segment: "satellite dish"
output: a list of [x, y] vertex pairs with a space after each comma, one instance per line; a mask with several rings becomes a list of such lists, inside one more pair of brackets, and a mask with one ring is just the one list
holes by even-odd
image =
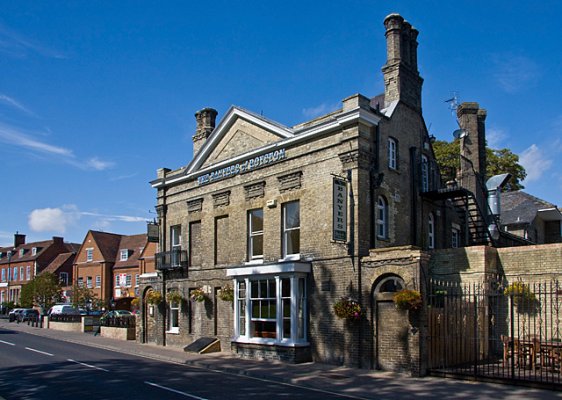
[[468, 136], [468, 131], [462, 129], [458, 129], [453, 132], [454, 139], [460, 139], [464, 138]]

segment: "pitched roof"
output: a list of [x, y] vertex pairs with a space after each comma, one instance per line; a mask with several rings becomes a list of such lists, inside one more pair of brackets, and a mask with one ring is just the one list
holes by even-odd
[[[29, 243], [22, 244], [14, 248], [15, 247], [2, 248], [0, 251], [2, 251], [2, 257], [0, 260], [0, 264], [8, 262], [7, 251], [12, 251], [12, 255], [9, 261], [14, 263], [19, 262], [32, 261], [36, 259], [50, 246], [54, 244], [55, 240], [51, 238], [51, 240]], [[36, 248], [36, 253], [34, 256], [32, 250], [34, 248]], [[21, 250], [23, 250], [23, 254], [21, 255]]]
[[[147, 242], [147, 234], [136, 234], [138, 235], [123, 236], [119, 245], [119, 253], [117, 254], [116, 261], [113, 268], [134, 267], [139, 265], [138, 260], [144, 247], [146, 246]], [[127, 260], [123, 261], [120, 260], [120, 250], [128, 250], [128, 256]]]
[[122, 235], [104, 232], [90, 230], [93, 239], [97, 245], [105, 261], [115, 261]]
[[48, 272], [55, 273], [60, 267], [65, 266], [71, 266], [74, 261], [76, 254], [75, 252], [71, 252], [67, 253], [62, 253], [57, 256], [41, 273]]
[[555, 208], [557, 207], [555, 205], [544, 200], [538, 198], [522, 191], [515, 191], [511, 192], [506, 192], [501, 194], [501, 225], [522, 224], [529, 224], [535, 219], [539, 210]]

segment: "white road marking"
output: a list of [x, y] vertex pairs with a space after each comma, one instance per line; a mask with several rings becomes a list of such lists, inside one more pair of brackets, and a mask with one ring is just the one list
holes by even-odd
[[103, 368], [88, 364], [76, 361], [71, 359], [67, 359], [67, 361], [76, 363], [81, 365], [84, 366], [95, 369], [100, 370], [106, 372], [111, 372], [108, 370]]
[[208, 400], [208, 399], [201, 397], [193, 395], [183, 392], [170, 388], [156, 384], [151, 382], [146, 381], [143, 383], [165, 390], [188, 397], [199, 400]]
[[49, 356], [54, 356], [53, 354], [45, 352], [35, 349], [27, 347], [25, 347], [25, 349], [31, 351], [35, 352]]
[[0, 343], [3, 343], [8, 345], [15, 346], [15, 344], [13, 343], [8, 342], [0, 340]]

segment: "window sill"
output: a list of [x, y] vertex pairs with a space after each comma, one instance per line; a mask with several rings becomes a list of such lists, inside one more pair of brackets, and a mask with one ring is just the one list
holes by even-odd
[[253, 265], [262, 264], [264, 263], [263, 259], [257, 259], [249, 261], [248, 261], [243, 264], [245, 265]]
[[278, 260], [279, 262], [288, 261], [299, 261], [301, 257], [300, 258], [300, 254], [297, 254], [293, 255], [289, 255], [285, 257]]
[[166, 334], [170, 334], [179, 335], [179, 329], [180, 328], [166, 331]]
[[235, 338], [231, 341], [235, 343], [246, 344], [252, 344], [273, 346], [294, 347], [305, 347], [310, 346], [310, 343], [304, 341], [294, 342], [286, 339], [282, 340], [271, 339], [261, 338], [252, 338], [238, 337], [240, 338]]

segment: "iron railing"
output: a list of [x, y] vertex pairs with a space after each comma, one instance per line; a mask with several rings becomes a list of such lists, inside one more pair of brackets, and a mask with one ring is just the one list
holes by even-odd
[[432, 281], [428, 293], [428, 366], [431, 373], [437, 375], [468, 376], [475, 379], [491, 379], [515, 381], [519, 383], [562, 388], [561, 364], [562, 360], [562, 286], [558, 281], [534, 282], [513, 281], [509, 284], [500, 279], [482, 283], [464, 284]]
[[155, 257], [156, 261], [156, 268], [159, 270], [166, 270], [180, 268], [185, 268], [188, 266], [188, 262], [187, 251], [178, 249], [164, 252], [156, 253]]
[[110, 317], [100, 319], [99, 325], [107, 327], [133, 328], [137, 327], [136, 326], [136, 317], [133, 315], [128, 315], [124, 316]]
[[81, 315], [67, 314], [51, 314], [49, 318], [49, 321], [54, 322], [81, 322]]

